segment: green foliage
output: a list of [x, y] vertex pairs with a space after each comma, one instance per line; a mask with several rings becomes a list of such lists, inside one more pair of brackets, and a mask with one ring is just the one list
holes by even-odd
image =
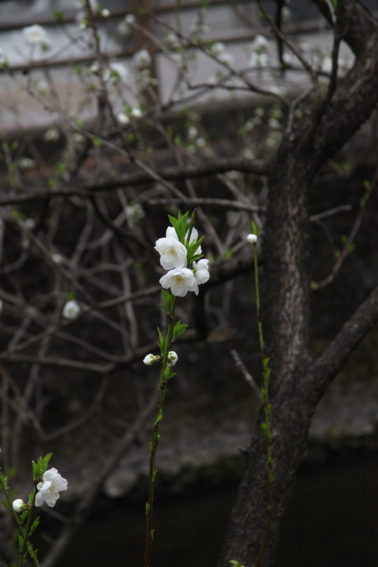
[[169, 315], [172, 313], [174, 305], [175, 300], [173, 295], [169, 292], [165, 290], [161, 290], [162, 296], [162, 307], [165, 312]]
[[63, 23], [64, 21], [63, 13], [60, 11], [55, 11], [54, 15], [57, 22], [58, 23]]
[[187, 234], [190, 229], [191, 225], [191, 220], [189, 220], [189, 213], [188, 211], [182, 215], [179, 211], [177, 218], [171, 215], [167, 215], [171, 224], [175, 229], [178, 238], [181, 243], [185, 244], [185, 239]]
[[174, 342], [179, 336], [185, 332], [188, 326], [189, 325], [182, 323], [180, 320], [175, 323], [173, 330], [172, 342]]
[[158, 339], [158, 345], [160, 350], [161, 356], [163, 356], [166, 349], [166, 338], [164, 334], [162, 332], [159, 327], [157, 327]]
[[[189, 243], [187, 238], [184, 243], [187, 248], [187, 265], [190, 266], [194, 260], [195, 261], [196, 261], [200, 259], [204, 255], [195, 253], [200, 246], [204, 238], [205, 237], [202, 237], [197, 240], [190, 243]], [[189, 237], [190, 239], [190, 234]]]
[[39, 480], [47, 470], [50, 460], [53, 454], [54, 453], [48, 453], [43, 457], [39, 457], [38, 461], [36, 463], [33, 459], [32, 463], [33, 473], [33, 477], [34, 481]]
[[67, 302], [75, 299], [76, 297], [76, 296], [75, 292], [71, 291], [67, 293], [65, 297], [65, 301], [67, 301]]
[[246, 567], [243, 565], [239, 562], [235, 560], [230, 560], [230, 563], [231, 567]]

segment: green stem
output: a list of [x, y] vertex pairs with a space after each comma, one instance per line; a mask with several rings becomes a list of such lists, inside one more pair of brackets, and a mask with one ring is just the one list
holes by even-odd
[[34, 488], [29, 498], [29, 503], [28, 501], [29, 507], [28, 514], [26, 524], [24, 529], [19, 527], [20, 533], [23, 538], [21, 549], [19, 551], [19, 557], [17, 567], [23, 567], [26, 557], [28, 551], [29, 535], [30, 531], [35, 500], [36, 494], [36, 488]]
[[148, 492], [148, 498], [146, 504], [146, 526], [144, 556], [144, 567], [151, 567], [151, 558], [155, 527], [154, 516], [154, 507], [155, 485], [157, 472], [156, 463], [156, 456], [160, 438], [160, 425], [163, 415], [163, 408], [168, 386], [169, 374], [168, 369], [169, 365], [168, 356], [173, 339], [175, 306], [177, 298], [173, 297], [168, 315], [169, 322], [165, 338], [164, 350], [162, 354], [162, 366], [159, 384], [159, 395], [156, 410], [152, 435], [150, 446], [149, 471]]
[[257, 322], [259, 346], [262, 358], [263, 382], [261, 393], [264, 415], [264, 420], [262, 424], [262, 430], [265, 440], [268, 476], [267, 497], [267, 518], [260, 549], [253, 567], [258, 567], [260, 564], [268, 544], [268, 540], [272, 521], [273, 507], [273, 486], [275, 479], [275, 474], [274, 470], [275, 466], [273, 455], [273, 442], [271, 422], [271, 407], [269, 395], [270, 379], [271, 370], [268, 357], [266, 353], [266, 346], [261, 316], [260, 286], [257, 247], [255, 243], [251, 245], [253, 249], [254, 267], [255, 293], [256, 303]]

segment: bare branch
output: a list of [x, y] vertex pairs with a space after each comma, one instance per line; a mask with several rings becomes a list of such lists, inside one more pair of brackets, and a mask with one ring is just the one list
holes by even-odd
[[314, 363], [309, 374], [312, 385], [311, 399], [312, 398], [318, 401], [330, 383], [336, 376], [345, 362], [353, 351], [378, 321], [378, 285], [370, 294], [366, 300], [360, 305], [352, 317], [343, 326], [336, 337], [330, 344], [323, 353]]

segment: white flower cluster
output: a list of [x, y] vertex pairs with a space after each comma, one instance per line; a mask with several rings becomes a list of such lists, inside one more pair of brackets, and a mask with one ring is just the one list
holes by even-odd
[[56, 468], [51, 468], [44, 473], [42, 477], [42, 481], [37, 484], [37, 492], [35, 500], [35, 506], [39, 507], [46, 503], [50, 508], [54, 507], [56, 502], [60, 497], [60, 492], [68, 490], [68, 481], [62, 477]]
[[[184, 297], [190, 290], [198, 296], [199, 290], [198, 285], [208, 282], [210, 276], [208, 266], [209, 261], [206, 259], [200, 259], [192, 262], [192, 266], [187, 266], [187, 260], [188, 250], [185, 244], [179, 241], [175, 228], [171, 226], [166, 229], [166, 236], [157, 240], [155, 248], [160, 255], [160, 264], [168, 273], [160, 278], [159, 282], [164, 289], [170, 289], [173, 296]], [[198, 233], [196, 229], [192, 228], [189, 239], [185, 238], [185, 243], [188, 245], [198, 240]], [[201, 246], [196, 249], [196, 254], [202, 254]]]

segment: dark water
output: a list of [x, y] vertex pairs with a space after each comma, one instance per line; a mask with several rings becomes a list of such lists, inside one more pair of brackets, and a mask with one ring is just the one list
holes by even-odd
[[[337, 463], [302, 472], [299, 477], [296, 492], [289, 515], [284, 525], [276, 563], [276, 567], [378, 567], [378, 457], [361, 462]], [[235, 489], [231, 484], [216, 489], [194, 492], [182, 498], [172, 498], [158, 503], [157, 530], [154, 567], [214, 567]], [[109, 506], [104, 506], [85, 526], [66, 555], [60, 567], [105, 567], [113, 565], [129, 567], [142, 566], [144, 518], [143, 506], [119, 501]]]

